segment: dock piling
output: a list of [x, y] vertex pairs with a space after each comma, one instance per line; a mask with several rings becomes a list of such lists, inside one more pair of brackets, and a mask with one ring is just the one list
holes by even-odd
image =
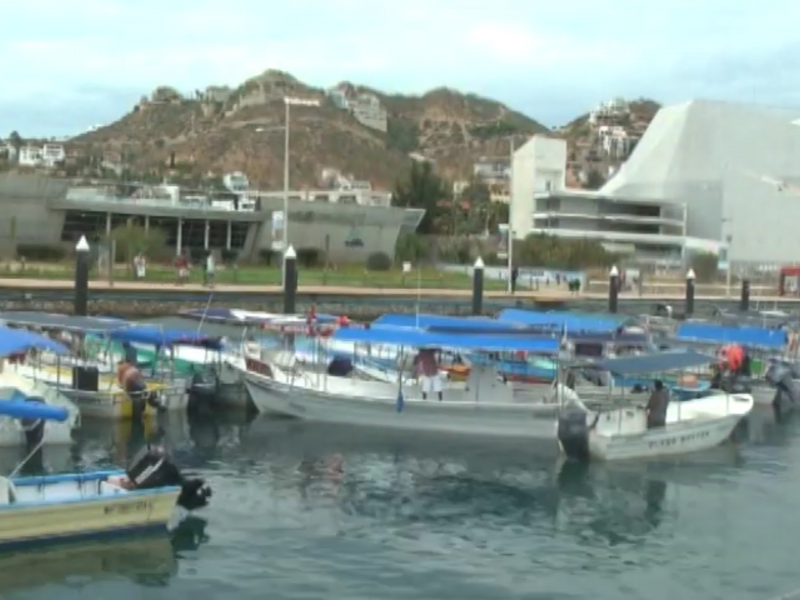
[[473, 272], [472, 303], [472, 314], [475, 316], [479, 316], [483, 314], [482, 305], [483, 307], [484, 277], [484, 263], [481, 257], [478, 257], [474, 264]]
[[617, 267], [615, 264], [611, 269], [609, 275], [609, 285], [608, 308], [609, 313], [614, 314], [618, 312], [619, 277], [619, 272]]
[[686, 276], [685, 299], [685, 315], [687, 319], [692, 316], [694, 311], [695, 297], [695, 283], [696, 275], [693, 269], [690, 268]]
[[74, 286], [74, 302], [73, 311], [75, 316], [87, 316], [88, 308], [88, 289], [90, 265], [90, 247], [85, 236], [82, 235], [75, 248], [76, 263], [75, 267]]
[[284, 254], [284, 277], [283, 281], [284, 285], [283, 294], [283, 314], [292, 315], [296, 313], [296, 298], [298, 286], [297, 257], [296, 252], [291, 244]]

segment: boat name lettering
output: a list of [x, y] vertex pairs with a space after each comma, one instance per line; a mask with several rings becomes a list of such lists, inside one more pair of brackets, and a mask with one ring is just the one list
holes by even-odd
[[152, 510], [153, 506], [153, 501], [143, 500], [132, 503], [120, 504], [114, 504], [104, 507], [104, 514], [124, 514], [134, 512], [140, 512]]
[[677, 445], [708, 437], [711, 433], [707, 430], [666, 439], [649, 442], [648, 448], [671, 446]]

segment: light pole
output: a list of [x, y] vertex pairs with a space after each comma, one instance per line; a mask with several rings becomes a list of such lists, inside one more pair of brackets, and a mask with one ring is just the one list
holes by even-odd
[[320, 107], [320, 101], [315, 99], [306, 99], [288, 96], [284, 97], [285, 111], [284, 169], [284, 188], [283, 217], [283, 244], [284, 252], [289, 246], [288, 234], [289, 216], [290, 156], [290, 106], [297, 106]]
[[511, 296], [513, 289], [512, 281], [513, 263], [513, 247], [514, 235], [512, 226], [513, 220], [513, 204], [514, 196], [513, 179], [514, 175], [513, 170], [513, 165], [515, 149], [515, 141], [513, 135], [510, 138], [510, 158], [509, 181], [509, 214], [507, 236], [507, 256], [508, 262], [507, 267], [508, 271], [507, 275], [508, 279], [507, 284], [507, 293]]

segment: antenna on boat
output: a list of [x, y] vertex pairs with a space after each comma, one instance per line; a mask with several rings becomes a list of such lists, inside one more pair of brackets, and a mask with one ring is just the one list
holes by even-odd
[[200, 319], [197, 330], [196, 335], [200, 335], [204, 321], [210, 308], [214, 293], [213, 288], [209, 293], [209, 297], [207, 303], [203, 312]]
[[419, 328], [420, 307], [421, 303], [421, 264], [418, 260], [418, 265], [417, 269], [418, 273], [417, 282], [417, 292], [416, 315], [416, 328]]

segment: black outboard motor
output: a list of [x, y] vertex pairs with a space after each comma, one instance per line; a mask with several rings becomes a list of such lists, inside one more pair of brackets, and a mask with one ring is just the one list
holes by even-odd
[[207, 505], [212, 492], [202, 478], [185, 478], [171, 460], [162, 447], [147, 444], [130, 462], [126, 474], [136, 489], [150, 489], [167, 486], [180, 486], [182, 490], [177, 502], [181, 506], [188, 510], [193, 510], [201, 508]]
[[795, 385], [791, 370], [781, 365], [772, 363], [765, 374], [765, 379], [776, 388], [776, 393], [772, 403], [774, 408], [780, 412], [786, 409], [798, 404], [798, 392]]
[[587, 422], [587, 413], [583, 410], [568, 407], [560, 413], [558, 422], [557, 431], [558, 440], [565, 455], [570, 459], [584, 462], [588, 462], [590, 458], [589, 439], [591, 428]]

